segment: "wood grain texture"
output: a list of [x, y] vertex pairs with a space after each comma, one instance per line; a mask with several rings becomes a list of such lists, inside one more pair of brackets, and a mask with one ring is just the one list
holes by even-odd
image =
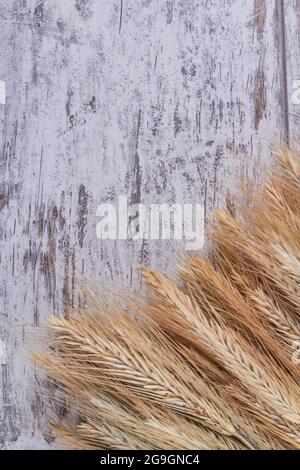
[[[239, 192], [239, 178], [259, 182], [261, 178], [258, 163], [271, 163], [270, 141], [281, 142], [289, 137], [287, 71], [292, 60], [285, 47], [285, 12], [280, 1], [274, 0], [14, 0], [2, 0], [0, 6], [0, 80], [6, 81], [7, 103], [0, 106], [0, 147], [1, 169], [0, 194], [0, 261], [1, 277], [0, 338], [7, 352], [2, 357], [0, 407], [0, 445], [4, 448], [44, 448], [55, 446], [45, 424], [46, 403], [41, 399], [38, 389], [41, 380], [27, 357], [35, 330], [45, 324], [48, 314], [64, 312], [66, 303], [80, 302], [76, 289], [76, 273], [103, 285], [113, 284], [137, 289], [141, 288], [138, 272], [139, 264], [150, 264], [165, 271], [172, 271], [177, 255], [173, 244], [166, 241], [99, 241], [96, 237], [96, 207], [103, 202], [114, 202], [119, 195], [125, 195], [131, 203], [159, 203], [186, 202], [203, 203], [207, 219], [215, 206], [221, 207], [228, 191]], [[299, 19], [299, 4], [290, 0], [288, 15], [293, 22]], [[298, 37], [299, 30], [296, 24], [291, 41]], [[54, 412], [63, 414], [64, 410], [50, 404]]]

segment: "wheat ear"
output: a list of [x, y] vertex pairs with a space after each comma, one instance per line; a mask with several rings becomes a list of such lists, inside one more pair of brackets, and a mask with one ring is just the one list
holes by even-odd
[[171, 310], [171, 314], [167, 320], [169, 328], [175, 327], [176, 332], [179, 332], [176, 326], [185, 324], [190, 335], [198, 345], [199, 343], [229, 371], [236, 377], [248, 386], [252, 391], [259, 392], [261, 397], [268, 402], [272, 403], [276, 411], [285, 419], [289, 420], [294, 423], [300, 423], [300, 416], [298, 412], [298, 405], [297, 401], [289, 392], [283, 384], [280, 384], [269, 376], [264, 368], [252, 357], [245, 350], [241, 345], [245, 345], [244, 340], [228, 329], [220, 327], [213, 319], [208, 319], [188, 296], [179, 291], [179, 289], [167, 280], [162, 278], [150, 270], [144, 270], [143, 275], [149, 286], [157, 292], [167, 303]]

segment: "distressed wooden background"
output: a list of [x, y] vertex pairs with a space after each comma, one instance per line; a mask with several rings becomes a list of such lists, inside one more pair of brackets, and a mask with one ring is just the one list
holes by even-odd
[[204, 203], [207, 218], [214, 207], [222, 205], [228, 191], [237, 192], [239, 178], [260, 183], [259, 163], [271, 164], [271, 142], [279, 144], [299, 137], [299, 105], [293, 103], [293, 82], [300, 78], [300, 1], [293, 0], [0, 0], [0, 80], [7, 82], [7, 104], [0, 104], [0, 238], [1, 300], [0, 313], [1, 367], [0, 388], [0, 448], [46, 448], [55, 445], [45, 426], [45, 404], [39, 397], [40, 379], [27, 357], [34, 330], [45, 323], [49, 314], [63, 311], [65, 302], [77, 302], [76, 273], [105, 285], [114, 280], [114, 284], [139, 289], [138, 266], [141, 262], [169, 271], [176, 261], [173, 245], [165, 241], [150, 242], [100, 241], [96, 238], [96, 206], [103, 202], [114, 202], [119, 195], [126, 195], [131, 203], [185, 202]]

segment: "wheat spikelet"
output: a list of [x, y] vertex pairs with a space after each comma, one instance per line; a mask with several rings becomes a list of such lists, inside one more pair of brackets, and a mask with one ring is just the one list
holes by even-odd
[[287, 351], [290, 358], [293, 351], [294, 343], [300, 340], [300, 324], [290, 315], [276, 304], [276, 302], [262, 290], [258, 289], [249, 294], [250, 298], [252, 299], [255, 306], [261, 314], [273, 327], [276, 333], [279, 337], [288, 347]]
[[67, 396], [80, 421], [66, 419], [61, 424], [54, 419], [52, 428], [62, 443], [80, 449], [186, 449], [300, 449], [300, 366], [293, 362], [294, 345], [300, 343], [300, 206], [300, 155], [289, 150], [278, 151], [279, 167], [247, 208], [239, 207], [239, 217], [230, 201], [227, 212], [216, 212], [211, 236], [213, 243], [208, 259], [197, 255], [180, 264], [178, 271], [180, 286], [148, 268], [141, 272], [153, 295], [146, 302], [139, 298], [127, 303], [113, 296], [98, 296], [87, 285], [84, 290], [87, 307], [74, 310], [67, 318], [51, 317], [49, 347], [47, 353], [36, 355], [36, 360], [47, 370], [54, 386], [44, 394], [65, 406]]

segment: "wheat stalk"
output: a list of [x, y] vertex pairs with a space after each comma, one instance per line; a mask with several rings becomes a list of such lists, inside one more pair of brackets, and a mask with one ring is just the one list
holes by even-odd
[[[173, 357], [167, 362], [169, 352], [164, 346], [153, 339], [149, 343], [149, 339], [139, 327], [137, 331], [136, 324], [128, 316], [120, 318], [114, 322], [115, 329], [110, 330], [108, 319], [104, 328], [94, 317], [92, 326], [89, 316], [82, 316], [82, 322], [53, 318], [52, 323], [54, 329], [59, 334], [65, 348], [71, 348], [70, 352], [73, 358], [76, 355], [85, 361], [92, 361], [94, 366], [101, 368], [102, 374], [93, 378], [99, 385], [110, 378], [117, 380], [129, 389], [145, 399], [158, 403], [186, 416], [203, 421], [212, 428], [227, 435], [233, 435], [235, 430], [222, 411], [216, 407], [210, 399], [213, 394], [203, 382], [197, 382], [200, 393], [196, 394], [184, 380], [184, 374], [188, 375], [191, 383], [192, 372], [181, 366], [178, 359]], [[180, 381], [167, 370], [172, 367], [175, 358], [176, 362], [176, 369], [181, 379]], [[144, 347], [142, 351], [137, 346], [141, 340]], [[157, 365], [167, 363], [167, 367], [160, 369]], [[163, 359], [156, 354], [156, 347], [163, 356]], [[118, 334], [117, 330], [121, 331], [123, 342]], [[89, 370], [85, 368], [87, 375]], [[131, 343], [132, 334], [134, 339]]]
[[[296, 423], [300, 423], [299, 407], [296, 397], [292, 396], [289, 389], [273, 379], [255, 358], [254, 352], [252, 356], [248, 354], [249, 346], [245, 347], [243, 339], [234, 332], [217, 324], [215, 320], [207, 318], [191, 298], [183, 293], [173, 284], [150, 270], [144, 270], [143, 275], [147, 282], [166, 302], [171, 311], [169, 316], [162, 319], [162, 323], [167, 325], [170, 329], [174, 328], [179, 335], [184, 325], [192, 341], [199, 344], [222, 364], [225, 368], [254, 391], [259, 390], [261, 395], [267, 402], [271, 402], [276, 410], [283, 418]], [[156, 316], [157, 321], [161, 320]]]
[[232, 203], [228, 204], [228, 212], [216, 212], [211, 236], [213, 243], [208, 259], [199, 255], [190, 258], [179, 266], [179, 285], [149, 269], [143, 269], [142, 274], [153, 295], [145, 301], [138, 296], [129, 302], [112, 295], [99, 297], [88, 285], [83, 288], [87, 306], [69, 313], [68, 318], [52, 317], [50, 323], [49, 351], [35, 356], [53, 381], [53, 387], [45, 392], [53, 402], [65, 406], [67, 396], [79, 418], [79, 423], [67, 419], [60, 423], [54, 418], [52, 428], [62, 443], [80, 449], [235, 449], [300, 449], [300, 415], [299, 366], [292, 361], [295, 344], [299, 342], [300, 324], [300, 235], [300, 155], [287, 149], [278, 153], [279, 166], [247, 209], [240, 206], [238, 217]]

